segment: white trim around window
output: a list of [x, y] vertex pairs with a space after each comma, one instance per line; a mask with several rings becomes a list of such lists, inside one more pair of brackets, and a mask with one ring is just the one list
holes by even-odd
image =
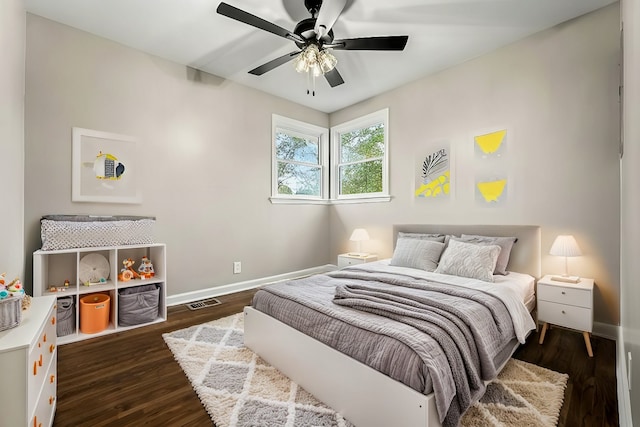
[[[332, 173], [331, 186], [332, 202], [344, 203], [382, 202], [391, 200], [389, 192], [389, 141], [388, 134], [389, 110], [386, 108], [359, 118], [346, 122], [331, 128], [331, 169]], [[341, 135], [370, 127], [378, 126], [382, 124], [383, 130], [383, 154], [372, 157], [350, 161], [341, 158], [342, 139]], [[341, 168], [347, 168], [352, 165], [377, 161], [381, 161], [381, 191], [353, 194], [342, 194], [341, 173]]]
[[[272, 114], [272, 187], [270, 199], [272, 203], [309, 203], [324, 204], [328, 203], [329, 193], [329, 129], [274, 114]], [[286, 163], [292, 167], [310, 171], [317, 169], [319, 176], [316, 189], [314, 188], [316, 194], [284, 194], [280, 191], [279, 184], [280, 179], [278, 166], [279, 162]], [[317, 156], [312, 159], [279, 159], [276, 146], [278, 134], [283, 134], [293, 137], [306, 140], [309, 146], [317, 145]]]

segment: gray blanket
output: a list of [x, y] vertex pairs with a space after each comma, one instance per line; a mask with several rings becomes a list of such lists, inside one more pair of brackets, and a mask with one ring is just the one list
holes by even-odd
[[[342, 270], [326, 275], [317, 275], [302, 280], [279, 283], [265, 287], [257, 293], [253, 303], [254, 307], [349, 355], [426, 394], [433, 390], [441, 422], [445, 425], [456, 425], [461, 415], [484, 391], [484, 381], [496, 376], [496, 368], [510, 355], [504, 350], [514, 337], [511, 317], [499, 299], [480, 291], [393, 274], [352, 270]], [[378, 334], [381, 338], [359, 347], [359, 337]], [[400, 349], [390, 341], [400, 342]], [[344, 324], [352, 325], [345, 329]], [[357, 336], [348, 335], [355, 332]]]
[[[445, 358], [422, 353], [422, 346], [412, 347], [420, 356], [428, 368], [433, 382], [437, 406], [441, 422], [446, 426], [457, 426], [462, 413], [483, 395], [485, 389], [484, 380], [494, 379], [497, 374], [496, 357], [514, 336], [511, 318], [503, 303], [498, 299], [485, 293], [470, 289], [398, 276], [360, 271], [340, 271], [329, 275], [335, 278], [350, 279], [350, 283], [337, 285], [334, 303], [344, 306], [368, 312], [412, 326], [435, 340]], [[380, 283], [394, 286], [381, 288]], [[447, 363], [448, 370], [441, 363]], [[388, 333], [394, 333], [392, 328]]]

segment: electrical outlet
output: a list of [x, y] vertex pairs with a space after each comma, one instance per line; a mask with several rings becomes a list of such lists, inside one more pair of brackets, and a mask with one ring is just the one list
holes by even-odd
[[241, 262], [239, 261], [237, 261], [233, 263], [233, 273], [235, 274], [237, 274], [241, 273]]

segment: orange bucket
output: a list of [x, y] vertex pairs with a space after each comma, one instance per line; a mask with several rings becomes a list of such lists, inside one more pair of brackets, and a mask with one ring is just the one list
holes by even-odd
[[91, 334], [100, 332], [107, 328], [109, 323], [110, 303], [110, 296], [105, 294], [91, 294], [80, 298], [80, 329], [82, 333]]

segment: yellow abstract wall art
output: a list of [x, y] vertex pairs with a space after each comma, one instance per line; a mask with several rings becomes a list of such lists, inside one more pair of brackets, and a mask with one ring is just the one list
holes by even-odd
[[507, 129], [503, 129], [497, 131], [475, 136], [474, 138], [476, 151], [476, 154], [482, 157], [493, 156], [501, 156], [506, 149], [507, 133]]
[[498, 179], [500, 180], [486, 181], [481, 181], [476, 184], [478, 190], [484, 201], [488, 203], [495, 202], [499, 202], [504, 193], [507, 183], [507, 179]]
[[451, 177], [449, 153], [448, 148], [442, 148], [425, 157], [421, 165], [421, 173], [414, 193], [415, 197], [422, 198], [448, 198], [451, 193]]

